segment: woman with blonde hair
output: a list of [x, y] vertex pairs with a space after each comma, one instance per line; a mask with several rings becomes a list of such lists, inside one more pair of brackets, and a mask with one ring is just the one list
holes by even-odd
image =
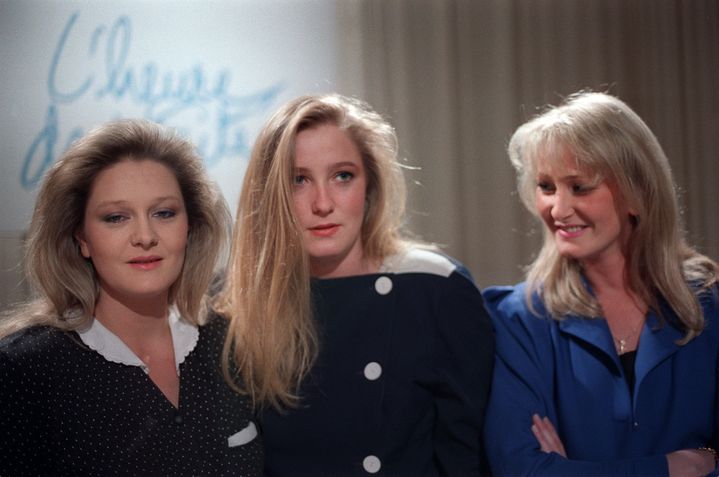
[[283, 106], [265, 125], [255, 144], [241, 194], [226, 286], [218, 302], [218, 311], [232, 318], [225, 356], [234, 358], [247, 393], [266, 408], [262, 421], [267, 455], [266, 472], [270, 475], [350, 475], [381, 472], [390, 475], [475, 475], [479, 474], [480, 436], [492, 365], [493, 337], [481, 296], [466, 272], [455, 260], [407, 241], [401, 232], [405, 200], [405, 187], [393, 128], [363, 102], [335, 94], [299, 97]]
[[0, 473], [4, 475], [262, 475], [262, 446], [255, 433], [250, 402], [227, 385], [220, 369], [220, 356], [227, 325], [220, 319], [208, 319], [204, 295], [229, 230], [229, 213], [222, 197], [209, 180], [192, 144], [164, 127], [144, 120], [126, 120], [102, 125], [74, 143], [50, 169], [40, 189], [30, 227], [26, 257], [27, 275], [40, 297], [8, 313], [0, 323], [0, 444], [3, 456]]
[[489, 458], [495, 475], [705, 475], [716, 468], [716, 449], [719, 444], [719, 300], [717, 263], [691, 249], [683, 239], [675, 188], [667, 158], [654, 135], [638, 115], [619, 99], [604, 93], [581, 92], [519, 127], [508, 144], [509, 157], [517, 172], [519, 194], [527, 208], [544, 223], [544, 245], [528, 270], [526, 282], [513, 287], [491, 287], [483, 292], [496, 330], [497, 358], [485, 432]]

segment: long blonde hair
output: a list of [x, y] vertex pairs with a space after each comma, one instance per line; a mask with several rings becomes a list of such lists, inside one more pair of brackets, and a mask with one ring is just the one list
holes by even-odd
[[[309, 262], [302, 243], [300, 229], [293, 210], [292, 185], [296, 136], [302, 130], [329, 123], [337, 126], [351, 138], [360, 152], [368, 177], [366, 196], [367, 205], [361, 235], [366, 257], [379, 259], [397, 252], [403, 243], [400, 232], [405, 208], [405, 183], [397, 156], [397, 144], [394, 129], [365, 103], [335, 94], [320, 96], [302, 96], [281, 107], [264, 126], [255, 143], [242, 187], [225, 287], [216, 300], [216, 311], [232, 319], [222, 360], [226, 376], [240, 390], [248, 393], [256, 404], [280, 407], [298, 404], [297, 389], [314, 362], [318, 349], [318, 339], [311, 307]], [[230, 363], [241, 376], [241, 385], [236, 382]]]
[[[551, 108], [518, 128], [511, 139], [508, 148], [509, 157], [518, 174], [518, 191], [523, 202], [529, 211], [538, 216], [534, 203], [536, 185], [536, 165], [538, 158], [560, 158], [568, 148], [580, 168], [597, 174], [600, 178], [616, 185], [619, 195], [636, 214], [626, 250], [626, 275], [630, 288], [655, 311], [661, 315], [660, 298], [664, 299], [678, 316], [686, 332], [683, 342], [687, 342], [703, 330], [704, 320], [698, 300], [687, 281], [700, 285], [700, 291], [716, 283], [718, 270], [715, 262], [696, 252], [687, 245], [683, 236], [674, 182], [668, 160], [655, 136], [641, 118], [622, 101], [608, 94], [592, 92], [581, 92], [571, 96], [560, 106]], [[556, 320], [570, 313], [588, 317], [602, 316], [600, 306], [582, 283], [580, 263], [559, 254], [552, 234], [544, 227], [544, 243], [537, 257], [528, 269], [528, 303], [533, 292], [540, 293], [546, 308]]]
[[8, 311], [0, 323], [0, 336], [34, 325], [48, 325], [67, 330], [77, 329], [86, 325], [92, 320], [99, 291], [99, 282], [91, 261], [82, 257], [75, 234], [82, 227], [88, 195], [96, 176], [107, 167], [124, 160], [153, 160], [167, 166], [177, 178], [188, 215], [189, 230], [182, 272], [170, 290], [170, 299], [184, 318], [199, 325], [206, 317], [205, 293], [229, 233], [230, 215], [224, 199], [208, 178], [201, 160], [190, 142], [160, 125], [144, 120], [135, 119], [108, 123], [93, 130], [73, 144], [49, 170], [39, 190], [29, 230], [25, 256], [26, 275], [39, 298]]

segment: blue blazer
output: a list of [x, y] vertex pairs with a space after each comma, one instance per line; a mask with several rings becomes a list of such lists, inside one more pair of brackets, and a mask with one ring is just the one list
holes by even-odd
[[[707, 326], [703, 332], [684, 346], [676, 345], [684, 334], [675, 326], [676, 316], [668, 309], [665, 314], [669, 322], [661, 323], [657, 315], [648, 312], [636, 356], [634, 390], [630, 390], [605, 320], [571, 316], [561, 321], [550, 319], [537, 296], [533, 298], [538, 317], [527, 308], [524, 283], [513, 287], [489, 287], [483, 294], [496, 331], [496, 362], [484, 436], [492, 469], [496, 476], [537, 475], [560, 476], [669, 475], [665, 454], [676, 450], [706, 446], [719, 448], [719, 400], [717, 395], [719, 362], [719, 293], [716, 287], [700, 297]], [[543, 453], [531, 431], [531, 417], [534, 413], [548, 417], [555, 426], [567, 452], [566, 459], [555, 453]]]

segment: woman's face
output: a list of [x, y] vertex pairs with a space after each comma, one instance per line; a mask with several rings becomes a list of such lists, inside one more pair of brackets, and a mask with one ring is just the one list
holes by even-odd
[[188, 232], [188, 221], [181, 190], [174, 174], [167, 166], [152, 160], [123, 160], [101, 171], [93, 182], [86, 206], [83, 226], [76, 236], [79, 241], [82, 255], [92, 261], [100, 283], [100, 301], [104, 294], [124, 303], [151, 298], [167, 299], [169, 289], [179, 276], [183, 266]]
[[361, 233], [364, 216], [367, 181], [365, 168], [359, 150], [353, 141], [335, 125], [323, 124], [300, 132], [296, 138], [294, 172], [294, 211], [302, 229], [304, 247], [309, 255], [312, 275], [318, 277], [336, 277], [361, 273], [363, 269], [363, 248]]
[[586, 171], [579, 170], [572, 153], [566, 152], [560, 160], [547, 160], [540, 158], [537, 163], [535, 198], [536, 210], [553, 236], [559, 253], [563, 256], [573, 258], [587, 265], [623, 257], [623, 249], [631, 232], [630, 214], [625, 204], [617, 202], [618, 192], [605, 181]]

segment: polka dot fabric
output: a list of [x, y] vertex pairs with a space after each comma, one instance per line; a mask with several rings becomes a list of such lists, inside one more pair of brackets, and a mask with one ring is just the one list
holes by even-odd
[[250, 426], [253, 416], [248, 400], [232, 391], [224, 381], [220, 368], [220, 355], [225, 332], [225, 321], [217, 317], [201, 328], [198, 344], [180, 366], [180, 404], [178, 409], [174, 408], [141, 368], [110, 362], [85, 346], [74, 332], [63, 332], [49, 327], [36, 327], [5, 338], [0, 345], [0, 475], [123, 476], [131, 475], [214, 476], [262, 476], [264, 452], [259, 436], [241, 445], [231, 447], [227, 439]]

